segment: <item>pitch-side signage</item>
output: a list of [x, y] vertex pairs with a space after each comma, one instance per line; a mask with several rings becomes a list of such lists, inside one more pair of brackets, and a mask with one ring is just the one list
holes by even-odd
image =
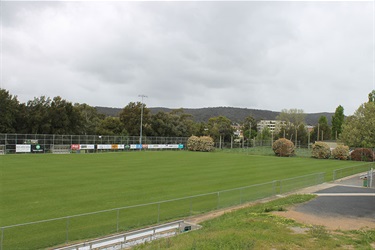
[[182, 144], [142, 144], [144, 145], [138, 144], [131, 144], [130, 147], [130, 149], [139, 149], [143, 148], [144, 149], [183, 149], [184, 147], [184, 145]]
[[97, 149], [101, 150], [106, 149], [110, 149], [108, 150], [112, 149], [112, 144], [98, 144], [97, 147]]
[[95, 149], [95, 145], [93, 144], [80, 144], [80, 149], [85, 150], [94, 150]]
[[30, 153], [31, 151], [31, 145], [27, 144], [17, 144], [16, 147], [16, 152], [19, 153]]

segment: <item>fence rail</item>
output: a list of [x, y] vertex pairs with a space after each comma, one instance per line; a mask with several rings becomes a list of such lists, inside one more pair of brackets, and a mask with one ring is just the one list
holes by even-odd
[[359, 173], [369, 171], [373, 166], [374, 168], [375, 164], [374, 162], [366, 162], [368, 163], [364, 163], [356, 165], [349, 167], [338, 169], [333, 171], [333, 181], [343, 178], [347, 176], [353, 175]]
[[316, 185], [324, 182], [325, 173], [317, 173], [298, 177], [231, 189], [157, 202], [123, 207], [51, 219], [1, 227], [1, 235], [0, 250], [15, 249], [24, 249], [28, 247], [35, 249], [45, 248], [68, 243], [74, 241], [101, 236], [151, 225], [204, 213], [210, 211], [228, 207], [288, 192], [312, 185]]
[[[1, 152], [9, 154], [10, 153], [17, 153], [17, 145], [30, 145], [30, 147], [39, 146], [38, 150], [29, 148], [27, 151], [41, 153], [51, 153], [53, 150], [55, 145], [59, 145], [70, 146], [75, 144], [86, 145], [132, 145], [140, 144], [140, 136], [119, 136], [97, 135], [63, 135], [41, 134], [0, 134], [0, 148]], [[186, 145], [188, 137], [156, 137], [142, 136], [142, 144], [179, 144]], [[85, 151], [92, 152], [98, 152], [98, 147], [94, 148], [89, 148]], [[104, 148], [99, 148], [100, 153], [101, 151], [113, 151], [113, 148]], [[127, 147], [120, 149], [115, 150], [123, 150], [129, 147]]]

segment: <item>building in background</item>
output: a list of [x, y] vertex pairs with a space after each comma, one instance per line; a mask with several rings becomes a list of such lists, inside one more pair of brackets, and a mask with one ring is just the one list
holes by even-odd
[[276, 131], [277, 129], [281, 127], [281, 125], [285, 124], [285, 122], [284, 121], [274, 120], [262, 120], [257, 123], [257, 129], [259, 133], [261, 133], [263, 129], [267, 127], [270, 131], [272, 133], [276, 133], [279, 131]]

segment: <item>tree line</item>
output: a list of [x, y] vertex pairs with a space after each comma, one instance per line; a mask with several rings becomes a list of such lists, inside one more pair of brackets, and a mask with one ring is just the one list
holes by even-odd
[[[0, 89], [0, 133], [39, 134], [63, 134], [86, 135], [121, 135], [136, 136], [140, 134], [141, 110], [143, 108], [142, 132], [144, 136], [178, 137], [203, 136], [210, 136], [215, 140], [232, 141], [234, 135], [235, 127], [231, 120], [222, 115], [209, 118], [207, 122], [195, 122], [192, 115], [185, 113], [183, 109], [176, 109], [169, 112], [160, 111], [152, 115], [150, 111], [142, 102], [131, 102], [122, 109], [116, 117], [108, 116], [98, 113], [96, 108], [86, 104], [72, 103], [58, 96], [53, 98], [42, 96], [24, 103], [19, 102], [17, 96], [11, 95], [6, 89]], [[305, 121], [306, 115], [301, 109], [282, 110], [276, 119], [284, 123], [273, 133], [267, 128], [257, 132], [257, 121], [251, 116], [246, 117], [243, 122], [237, 124], [243, 135], [243, 140], [255, 139], [264, 140], [283, 138], [298, 142], [302, 145], [306, 145], [310, 142], [322, 140], [341, 140], [350, 146], [358, 146], [375, 147], [375, 90], [368, 95], [369, 101], [361, 105], [353, 115], [345, 118], [344, 109], [340, 104], [336, 109], [335, 113], [332, 118], [332, 124], [328, 124], [327, 117], [321, 116], [313, 128], [308, 128]]]
[[[211, 135], [215, 140], [218, 136], [222, 136], [228, 139], [233, 133], [232, 124], [230, 120], [222, 116], [210, 118], [208, 122], [194, 122], [192, 115], [186, 114], [183, 109], [177, 109], [170, 112], [159, 112], [155, 114], [151, 114], [150, 110], [145, 105], [140, 102], [131, 102], [122, 109], [116, 117], [108, 116], [98, 113], [96, 108], [86, 104], [72, 103], [59, 96], [52, 98], [44, 96], [34, 98], [25, 103], [18, 101], [17, 96], [12, 95], [6, 89], [0, 89], [0, 133], [37, 134], [60, 134], [83, 135], [112, 135], [137, 136], [140, 134], [141, 114], [141, 109], [143, 105], [143, 122], [142, 131], [144, 136], [179, 137], [188, 137], [192, 135], [202, 136], [207, 135]], [[254, 122], [254, 128], [257, 126]]]

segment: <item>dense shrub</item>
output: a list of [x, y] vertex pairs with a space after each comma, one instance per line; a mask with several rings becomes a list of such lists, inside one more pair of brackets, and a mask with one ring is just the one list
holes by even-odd
[[195, 136], [192, 136], [188, 138], [187, 142], [187, 146], [188, 150], [193, 151], [198, 151], [199, 145], [199, 137]]
[[193, 151], [209, 152], [214, 151], [214, 142], [212, 138], [208, 136], [196, 137], [198, 136], [192, 136], [188, 139], [187, 144], [187, 146], [188, 150]]
[[370, 149], [366, 148], [358, 148], [354, 150], [353, 150], [350, 155], [352, 160], [359, 161], [370, 161], [368, 162], [374, 161], [375, 157], [375, 156], [374, 152]]
[[333, 148], [332, 154], [333, 158], [343, 160], [347, 160], [349, 157], [349, 147], [344, 145], [338, 145], [334, 150]]
[[295, 148], [293, 142], [289, 140], [284, 138], [280, 138], [274, 142], [272, 147], [274, 152], [277, 156], [286, 157], [293, 156], [295, 152]]
[[312, 157], [314, 158], [323, 159], [327, 159], [331, 156], [331, 152], [330, 148], [328, 144], [323, 142], [317, 142], [313, 144], [312, 149]]

